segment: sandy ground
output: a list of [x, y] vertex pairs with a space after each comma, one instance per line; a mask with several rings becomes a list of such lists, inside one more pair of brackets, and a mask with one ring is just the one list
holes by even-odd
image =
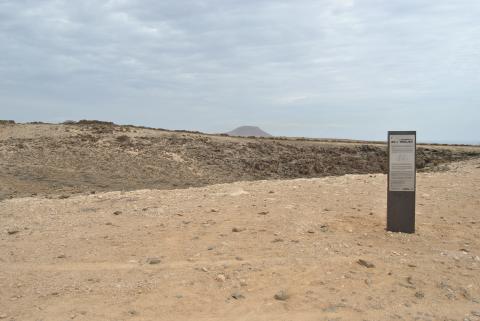
[[[413, 235], [385, 232], [386, 208], [386, 175], [351, 175], [313, 179], [243, 182], [169, 191], [147, 190], [74, 196], [67, 199], [21, 198], [0, 201], [0, 319], [15, 320], [334, 320], [480, 320], [480, 159], [451, 165], [451, 171], [418, 174], [417, 211], [417, 233]], [[281, 290], [287, 295], [274, 298]], [[364, 259], [369, 267], [357, 263]]]

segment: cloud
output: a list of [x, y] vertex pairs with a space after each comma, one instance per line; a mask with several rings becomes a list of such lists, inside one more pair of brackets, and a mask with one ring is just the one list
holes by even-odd
[[[0, 111], [4, 118], [23, 120], [49, 120], [65, 115], [70, 118], [101, 118], [168, 128], [189, 128], [215, 132], [227, 130], [241, 123], [278, 124], [278, 128], [287, 128], [292, 117], [306, 126], [283, 134], [322, 136], [331, 134], [364, 138], [379, 138], [387, 130], [409, 124], [433, 136], [443, 135], [433, 124], [459, 123], [459, 127], [448, 125], [462, 139], [466, 117], [480, 116], [476, 107], [480, 102], [479, 86], [480, 54], [480, 2], [463, 0], [454, 1], [405, 0], [401, 1], [355, 0], [288, 1], [284, 0], [242, 1], [199, 0], [173, 1], [133, 0], [87, 1], [17, 0], [0, 2]], [[365, 135], [363, 124], [354, 123], [367, 118], [373, 119], [378, 129]], [[411, 123], [412, 115], [427, 116], [431, 119]], [[325, 125], [314, 130], [319, 118]], [[351, 129], [341, 133], [342, 124]], [[479, 135], [479, 129], [471, 128], [472, 133]]]

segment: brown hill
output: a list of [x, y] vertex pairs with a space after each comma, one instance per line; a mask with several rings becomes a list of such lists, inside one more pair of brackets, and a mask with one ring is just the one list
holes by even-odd
[[[279, 138], [245, 138], [187, 132], [177, 132], [111, 124], [99, 122], [83, 122], [57, 125], [47, 124], [16, 124], [0, 125], [0, 199], [38, 194], [45, 196], [67, 196], [73, 193], [80, 193], [119, 190], [183, 188], [230, 182], [268, 179], [307, 178], [349, 174], [382, 173], [386, 171], [386, 145], [377, 143], [361, 143]], [[443, 163], [480, 156], [480, 147], [425, 146], [419, 147], [417, 165], [421, 170], [435, 170], [444, 168]]]

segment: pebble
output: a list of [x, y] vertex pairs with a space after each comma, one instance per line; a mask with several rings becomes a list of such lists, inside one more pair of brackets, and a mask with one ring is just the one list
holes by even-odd
[[235, 292], [231, 294], [231, 297], [237, 300], [240, 299], [244, 299], [245, 297], [244, 295], [238, 292]]
[[257, 214], [259, 215], [266, 215], [270, 212], [266, 211], [262, 211]]
[[151, 258], [147, 258], [147, 263], [153, 265], [161, 263], [161, 260], [159, 258], [153, 257]]
[[116, 211], [112, 213], [114, 214], [112, 215], [119, 215], [123, 213], [120, 211]]
[[221, 274], [219, 274], [218, 276], [217, 274], [216, 280], [220, 282], [225, 282], [226, 278], [225, 275]]
[[423, 299], [425, 296], [425, 294], [421, 291], [419, 291], [415, 293], [415, 297], [419, 299]]
[[286, 301], [290, 297], [288, 293], [286, 292], [288, 291], [282, 290], [278, 292], [274, 295], [274, 299], [281, 301]]
[[206, 267], [202, 267], [201, 270], [204, 272], [208, 272], [208, 269]]
[[65, 254], [61, 254], [57, 256], [57, 258], [62, 259], [66, 258], [66, 255]]
[[365, 260], [361, 259], [360, 258], [357, 262], [358, 264], [363, 266], [367, 268], [374, 268], [375, 266], [374, 264]]
[[19, 233], [19, 230], [17, 229], [11, 229], [7, 230], [7, 232], [9, 235], [13, 235]]
[[241, 232], [245, 230], [245, 228], [241, 228], [235, 227], [233, 229], [232, 227], [232, 232]]
[[480, 310], [473, 310], [475, 311], [471, 311], [471, 313], [473, 316], [480, 317]]

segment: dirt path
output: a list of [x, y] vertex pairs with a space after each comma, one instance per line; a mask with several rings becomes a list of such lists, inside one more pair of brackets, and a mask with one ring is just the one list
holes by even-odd
[[[452, 164], [449, 172], [418, 174], [417, 233], [413, 235], [385, 233], [386, 179], [385, 175], [352, 175], [311, 179], [245, 182], [176, 190], [146, 190], [74, 196], [68, 199], [23, 198], [0, 201], [0, 319], [13, 320], [358, 320], [480, 320], [480, 160]], [[273, 297], [283, 289], [289, 297], [279, 301]], [[357, 262], [362, 259], [375, 266], [369, 268]]]

